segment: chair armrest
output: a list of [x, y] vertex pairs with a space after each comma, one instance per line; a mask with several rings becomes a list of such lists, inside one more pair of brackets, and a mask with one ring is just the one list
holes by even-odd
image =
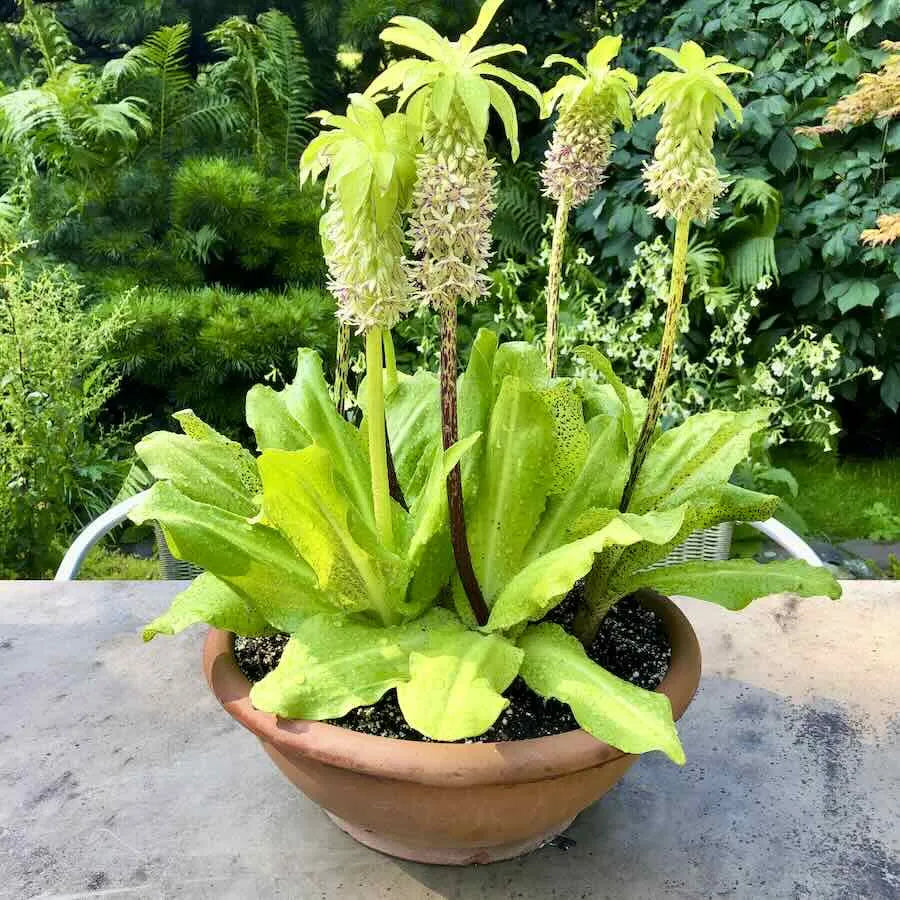
[[116, 504], [85, 527], [68, 549], [55, 574], [54, 581], [66, 581], [75, 579], [86, 557], [93, 546], [104, 536], [127, 518], [130, 512], [150, 491], [143, 491]]
[[823, 567], [824, 563], [811, 547], [798, 535], [773, 517], [763, 522], [749, 522], [750, 525], [783, 548], [793, 557], [804, 561], [815, 567]]

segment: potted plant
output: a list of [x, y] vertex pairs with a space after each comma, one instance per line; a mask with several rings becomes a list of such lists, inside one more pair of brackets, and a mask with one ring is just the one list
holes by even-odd
[[[339, 413], [316, 352], [300, 349], [296, 378], [281, 391], [258, 385], [247, 396], [247, 419], [256, 436], [256, 453], [230, 441], [188, 412], [177, 415], [185, 434], [154, 433], [138, 444], [138, 454], [158, 481], [131, 517], [159, 522], [175, 555], [205, 570], [144, 633], [145, 639], [202, 622], [211, 625], [203, 662], [211, 688], [229, 712], [256, 735], [280, 769], [350, 833], [366, 844], [406, 858], [445, 863], [485, 862], [525, 852], [558, 833], [623, 774], [641, 753], [660, 749], [679, 765], [685, 758], [674, 724], [695, 692], [701, 666], [696, 638], [682, 613], [660, 594], [684, 592], [738, 611], [754, 598], [779, 591], [840, 596], [832, 575], [797, 561], [761, 565], [748, 561], [649, 568], [695, 531], [723, 521], [766, 518], [778, 498], [734, 487], [728, 479], [768, 417], [764, 411], [702, 414], [663, 434], [656, 424], [684, 286], [684, 254], [690, 221], [710, 215], [722, 183], [711, 154], [714, 122], [725, 106], [741, 112], [721, 76], [742, 71], [690, 44], [665, 54], [679, 69], [655, 77], [633, 105], [640, 114], [664, 108], [657, 155], [646, 176], [659, 213], [677, 221], [672, 294], [657, 378], [648, 400], [622, 383], [600, 353], [582, 349], [597, 377], [558, 378], [552, 348], [499, 342], [490, 330], [477, 334], [465, 372], [457, 379], [456, 312], [458, 301], [477, 302], [485, 295], [495, 169], [484, 143], [491, 107], [498, 113], [515, 157], [518, 125], [506, 83], [558, 116], [544, 182], [559, 202], [554, 257], [558, 261], [569, 209], [596, 183], [615, 123], [630, 124], [635, 81], [611, 64], [620, 40], [606, 38], [546, 95], [490, 60], [520, 45], [477, 46], [501, 0], [488, 0], [471, 30], [452, 43], [415, 18], [396, 17], [382, 37], [418, 54], [391, 64], [342, 116], [321, 115], [325, 129], [303, 154], [304, 177], [327, 171], [323, 243], [341, 321], [365, 335], [367, 375], [358, 392], [364, 415], [356, 425]], [[432, 305], [442, 324], [441, 372], [403, 374], [394, 365], [390, 327], [417, 302]], [[551, 264], [548, 317], [555, 317], [554, 272]]]

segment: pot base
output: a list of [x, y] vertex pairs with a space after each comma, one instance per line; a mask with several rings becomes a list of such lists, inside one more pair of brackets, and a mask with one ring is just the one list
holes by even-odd
[[532, 852], [552, 840], [568, 828], [575, 819], [570, 819], [548, 830], [540, 836], [523, 841], [479, 847], [429, 847], [410, 844], [347, 822], [329, 811], [324, 810], [330, 819], [343, 831], [363, 845], [390, 856], [421, 863], [458, 866], [474, 864], [486, 864], [511, 859]]

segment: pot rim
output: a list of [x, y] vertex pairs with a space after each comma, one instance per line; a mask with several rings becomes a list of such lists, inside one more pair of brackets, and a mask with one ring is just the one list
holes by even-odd
[[[204, 644], [203, 666], [208, 684], [223, 707], [246, 728], [284, 754], [300, 754], [318, 762], [368, 775], [443, 787], [463, 787], [482, 784], [511, 784], [544, 780], [607, 764], [628, 755], [580, 729], [555, 735], [515, 741], [467, 744], [412, 741], [366, 734], [318, 721], [279, 718], [254, 708], [249, 699], [251, 684], [238, 667], [233, 651], [233, 633], [211, 628]], [[675, 720], [679, 719], [689, 704], [699, 684], [701, 662], [699, 645], [692, 627], [680, 609], [668, 598], [650, 591], [638, 592], [640, 602], [661, 616], [673, 650], [670, 668], [656, 690], [669, 698]]]

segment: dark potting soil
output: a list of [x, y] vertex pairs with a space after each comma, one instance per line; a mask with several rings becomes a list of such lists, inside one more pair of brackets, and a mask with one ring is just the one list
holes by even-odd
[[[671, 658], [671, 649], [660, 618], [631, 598], [626, 598], [615, 605], [605, 619], [595, 640], [587, 652], [590, 658], [617, 676], [640, 687], [652, 690], [658, 686], [668, 669]], [[510, 703], [491, 728], [481, 736], [468, 739], [464, 742], [485, 742], [519, 740], [562, 733], [579, 727], [567, 705], [553, 699], [546, 700], [531, 690], [518, 676], [504, 693]], [[357, 708], [338, 719], [328, 720], [333, 724], [360, 732], [408, 740], [429, 741], [406, 723], [399, 706], [395, 690], [390, 690], [375, 704]], [[250, 681], [257, 682], [277, 665], [288, 639], [287, 634], [260, 638], [235, 637], [235, 654], [239, 667]], [[569, 630], [583, 590], [580, 584], [545, 618]]]

